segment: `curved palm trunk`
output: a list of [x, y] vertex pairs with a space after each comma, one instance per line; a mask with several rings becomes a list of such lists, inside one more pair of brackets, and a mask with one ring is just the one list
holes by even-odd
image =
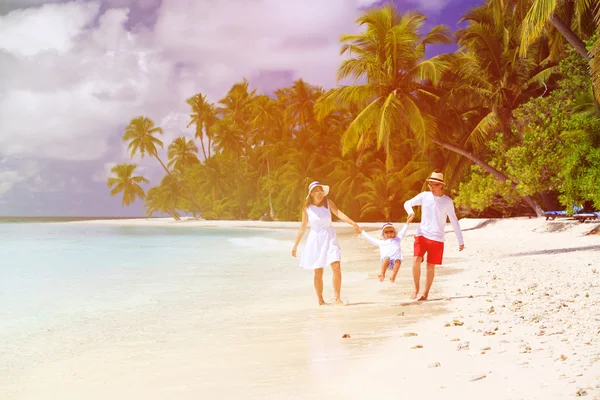
[[[516, 189], [516, 184], [513, 179], [510, 178], [501, 172], [497, 170], [469, 152], [461, 148], [448, 143], [443, 142], [434, 138], [430, 139], [435, 143], [447, 149], [463, 156], [475, 163], [500, 181], [504, 182], [511, 181], [510, 186], [514, 189]], [[543, 211], [535, 199], [530, 196], [523, 196], [523, 198], [528, 205], [533, 209], [538, 217], [543, 215]]]
[[200, 142], [202, 150], [204, 156], [204, 160], [208, 159], [207, 158], [207, 156], [204, 144], [204, 139], [203, 141], [204, 135], [200, 134], [202, 135], [198, 135], [200, 139]]
[[552, 24], [565, 38], [575, 49], [575, 50], [587, 60], [591, 60], [590, 54], [587, 52], [585, 43], [571, 30], [569, 26], [564, 23], [555, 13], [550, 17], [550, 21]]
[[180, 183], [172, 174], [160, 158], [157, 153], [152, 154], [159, 162], [165, 171], [171, 178], [181, 190], [187, 193], [187, 195], [181, 195], [181, 197], [188, 201], [197, 207], [201, 212], [202, 208], [199, 204], [198, 204], [194, 198], [194, 197], [187, 189], [187, 188], [180, 184]]

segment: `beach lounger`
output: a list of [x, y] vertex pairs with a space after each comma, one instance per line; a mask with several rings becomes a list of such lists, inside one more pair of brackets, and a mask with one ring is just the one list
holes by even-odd
[[591, 212], [589, 213], [582, 213], [574, 214], [573, 217], [574, 218], [581, 222], [586, 222], [584, 221], [589, 220], [600, 219], [600, 212]]
[[546, 217], [546, 220], [553, 220], [558, 217], [567, 217], [568, 215], [566, 211], [547, 211], [549, 212], [545, 212], [541, 213]]
[[[553, 220], [558, 217], [567, 217], [569, 216], [567, 212], [568, 211], [547, 211], [549, 212], [545, 212], [541, 213], [546, 217], [546, 220]], [[580, 205], [573, 204], [572, 207], [572, 214], [576, 214], [584, 208]]]

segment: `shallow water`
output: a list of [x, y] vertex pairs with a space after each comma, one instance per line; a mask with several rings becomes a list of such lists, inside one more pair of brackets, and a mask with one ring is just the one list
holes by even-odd
[[[342, 296], [350, 307], [317, 306], [312, 286], [312, 272], [299, 269], [290, 254], [296, 230], [171, 227], [141, 227], [48, 223], [0, 224], [0, 361], [0, 397], [9, 399], [68, 398], [189, 398], [212, 398], [282, 396], [302, 398], [311, 397], [311, 387], [327, 381], [344, 362], [368, 357], [397, 327], [408, 323], [423, 310], [408, 309], [406, 317], [398, 318], [399, 293], [408, 293], [407, 267], [403, 266], [398, 285], [376, 283], [378, 251], [360, 238], [342, 235], [344, 283]], [[331, 270], [325, 270], [325, 299], [331, 300]], [[341, 339], [345, 333], [351, 334], [352, 340]]]

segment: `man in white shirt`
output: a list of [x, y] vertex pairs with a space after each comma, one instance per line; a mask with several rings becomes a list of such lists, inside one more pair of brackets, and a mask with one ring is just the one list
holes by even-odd
[[459, 244], [459, 251], [464, 250], [464, 242], [452, 199], [443, 194], [445, 185], [442, 173], [433, 172], [428, 180], [428, 185], [431, 191], [423, 192], [403, 204], [408, 216], [407, 221], [411, 221], [414, 217], [413, 206], [421, 206], [422, 215], [420, 224], [415, 235], [413, 266], [413, 275], [415, 290], [411, 298], [416, 299], [419, 292], [420, 284], [421, 264], [427, 252], [427, 270], [425, 291], [419, 300], [427, 300], [435, 275], [435, 266], [442, 264], [444, 248], [444, 232], [447, 218], [449, 218]]

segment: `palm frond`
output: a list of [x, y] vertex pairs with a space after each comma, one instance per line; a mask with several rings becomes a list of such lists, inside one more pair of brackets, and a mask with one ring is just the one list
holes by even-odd
[[441, 78], [441, 77], [444, 72], [448, 67], [448, 63], [444, 61], [438, 56], [434, 56], [415, 65], [413, 71], [419, 81], [430, 81], [434, 84], [437, 84]]
[[521, 56], [525, 56], [529, 47], [541, 36], [547, 23], [556, 9], [558, 4], [558, 0], [534, 0], [522, 24], [522, 30], [520, 47], [519, 52]]
[[342, 154], [345, 155], [358, 144], [359, 140], [364, 133], [373, 126], [380, 112], [379, 99], [375, 99], [359, 113], [349, 126], [342, 138]]
[[555, 65], [544, 69], [536, 74], [532, 77], [524, 84], [524, 89], [534, 84], [544, 85], [550, 78], [554, 74], [559, 72], [559, 66]]
[[490, 137], [495, 132], [500, 129], [500, 120], [495, 111], [491, 111], [480, 120], [477, 124], [471, 131], [468, 136], [468, 140], [473, 143], [474, 146], [478, 147], [482, 147], [485, 143], [486, 139]]

